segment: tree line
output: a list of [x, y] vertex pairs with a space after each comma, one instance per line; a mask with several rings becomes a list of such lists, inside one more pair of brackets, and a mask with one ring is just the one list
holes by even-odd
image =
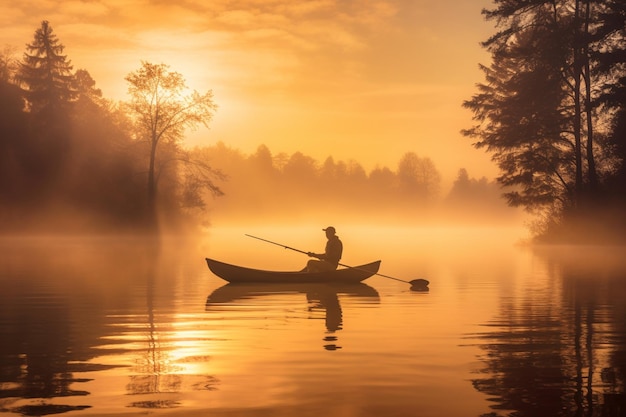
[[410, 151], [401, 156], [395, 167], [377, 166], [368, 171], [358, 162], [353, 160], [343, 161], [330, 156], [321, 161], [301, 152], [273, 154], [266, 145], [260, 145], [254, 153], [248, 155], [219, 142], [212, 146], [197, 148], [192, 151], [201, 159], [209, 162], [215, 168], [228, 174], [228, 181], [223, 184], [224, 196], [216, 200], [206, 199], [211, 218], [224, 222], [248, 219], [277, 223], [283, 221], [355, 221], [374, 224], [398, 223], [407, 224], [421, 224], [437, 222], [485, 222], [494, 223], [514, 220], [520, 214], [507, 207], [501, 197], [500, 185], [484, 177], [479, 179], [471, 178], [467, 170], [461, 168], [450, 190], [442, 190], [441, 174], [431, 159]]
[[43, 21], [26, 49], [22, 60], [14, 59], [8, 50], [0, 58], [0, 97], [3, 103], [0, 113], [0, 228], [6, 231], [71, 231], [119, 228], [142, 230], [155, 230], [161, 216], [172, 225], [184, 221], [186, 207], [197, 205], [203, 189], [215, 194], [222, 193], [217, 184], [221, 176], [202, 161], [195, 160], [181, 145], [185, 130], [209, 123], [216, 107], [211, 91], [201, 94], [195, 91], [188, 93], [183, 77], [163, 64], [142, 63], [140, 68], [126, 77], [129, 87], [130, 102], [116, 103], [104, 98], [87, 70], [81, 69], [74, 71], [62, 45], [48, 21]]
[[[192, 226], [210, 221], [210, 217], [219, 214], [230, 220], [248, 216], [297, 219], [298, 214], [322, 208], [328, 212], [384, 214], [395, 219], [400, 211], [412, 216], [434, 208], [441, 199], [441, 176], [431, 159], [409, 151], [401, 158], [396, 169], [378, 167], [367, 173], [357, 161], [336, 161], [331, 157], [321, 163], [302, 153], [272, 155], [268, 147], [260, 146], [255, 154], [248, 156], [221, 143], [206, 148], [186, 149], [181, 144], [187, 129], [210, 123], [216, 108], [211, 91], [188, 93], [182, 75], [169, 69], [168, 65], [142, 62], [140, 68], [126, 76], [130, 101], [118, 103], [105, 99], [87, 69], [74, 69], [49, 21], [43, 21], [20, 60], [14, 59], [9, 49], [0, 54], [0, 97], [3, 103], [0, 114], [0, 229], [4, 232], [32, 232], [59, 231], [154, 230], [162, 219], [171, 227]], [[470, 179], [464, 170], [451, 193], [449, 201], [479, 199], [488, 195], [490, 204], [497, 200], [496, 184]]]
[[[443, 200], [464, 209], [479, 199], [481, 187], [497, 188], [488, 181], [472, 180], [462, 169], [449, 196], [442, 196], [440, 175], [431, 160], [408, 151], [394, 169], [378, 167], [368, 173], [355, 161], [317, 161], [301, 153], [272, 155], [265, 147], [246, 157], [223, 145], [189, 150], [181, 146], [186, 130], [210, 123], [216, 108], [211, 91], [189, 93], [183, 77], [163, 64], [142, 63], [139, 69], [127, 75], [130, 101], [118, 103], [105, 99], [87, 70], [73, 68], [50, 24], [43, 20], [20, 61], [6, 52], [0, 55], [0, 197], [0, 227], [4, 230], [80, 229], [84, 226], [119, 227], [154, 229], [162, 218], [172, 225], [181, 225], [190, 220], [205, 219], [212, 213], [235, 214], [257, 209], [256, 215], [297, 215], [320, 205], [330, 212], [385, 214], [393, 218], [399, 211], [415, 217], [456, 206], [436, 204]], [[588, 240], [605, 234], [624, 239], [626, 228], [626, 4], [617, 0], [494, 0], [494, 8], [482, 10], [486, 18], [496, 23], [497, 32], [482, 44], [491, 54], [492, 63], [481, 67], [486, 77], [475, 95], [462, 104], [473, 112], [475, 124], [462, 132], [490, 154], [501, 171], [497, 179], [509, 204], [527, 209], [536, 216], [536, 235], [543, 240]], [[227, 193], [221, 200], [211, 198]]]
[[496, 0], [493, 8], [483, 10], [483, 15], [496, 24], [497, 32], [482, 44], [491, 54], [491, 65], [481, 67], [486, 81], [478, 85], [478, 92], [463, 105], [472, 110], [476, 124], [462, 133], [475, 140], [474, 145], [489, 152], [500, 169], [499, 183], [509, 188], [506, 197], [510, 205], [523, 207], [537, 216], [536, 235], [542, 241], [587, 241], [612, 237], [623, 240], [626, 230], [626, 42], [626, 3], [621, 0], [534, 0], [522, 1]]

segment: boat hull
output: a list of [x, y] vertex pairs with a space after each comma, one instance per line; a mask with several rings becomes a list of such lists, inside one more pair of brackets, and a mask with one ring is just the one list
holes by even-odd
[[303, 272], [271, 271], [255, 269], [233, 265], [207, 258], [206, 259], [207, 265], [212, 272], [219, 277], [231, 283], [358, 283], [376, 274], [380, 266], [381, 261], [377, 261], [363, 265], [335, 270], [326, 272]]

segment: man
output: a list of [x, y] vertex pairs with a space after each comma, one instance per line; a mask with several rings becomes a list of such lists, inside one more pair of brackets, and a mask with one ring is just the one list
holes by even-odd
[[330, 226], [322, 230], [326, 232], [327, 241], [324, 253], [318, 254], [311, 252], [307, 252], [307, 255], [311, 257], [318, 258], [318, 260], [309, 260], [306, 267], [302, 271], [311, 272], [322, 272], [331, 271], [336, 269], [342, 256], [343, 249], [343, 245], [340, 239], [335, 235], [336, 231], [334, 227]]

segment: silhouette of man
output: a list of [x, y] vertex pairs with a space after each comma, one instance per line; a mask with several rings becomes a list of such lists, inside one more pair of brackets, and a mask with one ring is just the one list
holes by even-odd
[[302, 270], [308, 272], [323, 272], [335, 270], [342, 256], [343, 248], [343, 244], [336, 234], [335, 227], [330, 226], [322, 230], [326, 232], [327, 241], [324, 253], [318, 254], [311, 252], [307, 252], [307, 255], [311, 257], [317, 258], [317, 260], [309, 260], [306, 267]]

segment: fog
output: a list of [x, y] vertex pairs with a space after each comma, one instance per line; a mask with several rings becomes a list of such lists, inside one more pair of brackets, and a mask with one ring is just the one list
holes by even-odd
[[228, 179], [220, 186], [226, 195], [207, 201], [210, 223], [218, 225], [235, 225], [240, 222], [253, 223], [291, 224], [305, 222], [366, 224], [377, 225], [478, 225], [519, 225], [523, 220], [523, 213], [519, 210], [507, 207], [498, 185], [484, 178], [470, 178], [466, 170], [462, 169], [450, 189], [442, 189], [441, 176], [430, 160], [409, 152], [393, 167], [379, 166], [368, 173], [357, 161], [340, 161], [330, 156], [323, 161], [318, 161], [302, 153], [272, 155], [271, 150], [262, 144], [253, 155], [246, 155], [219, 142], [216, 146], [196, 150], [213, 166], [228, 174]]
[[503, 225], [518, 224], [523, 221], [523, 212], [507, 206], [498, 183], [485, 177], [475, 178], [462, 166], [451, 185], [444, 185], [440, 170], [426, 154], [408, 150], [394, 166], [377, 166], [368, 172], [358, 160], [338, 160], [330, 153], [325, 160], [317, 160], [302, 152], [275, 154], [261, 143], [253, 154], [246, 154], [236, 148], [220, 142], [212, 146], [186, 149], [177, 140], [160, 143], [155, 159], [156, 199], [149, 200], [148, 185], [149, 143], [134, 136], [130, 118], [121, 109], [103, 107], [87, 72], [82, 72], [88, 88], [67, 108], [35, 113], [23, 111], [22, 91], [10, 83], [3, 83], [0, 95], [7, 99], [0, 127], [6, 134], [0, 141], [0, 234], [114, 234], [195, 233], [211, 225], [264, 224], [298, 224], [303, 222], [364, 224], [427, 225], [472, 224]]

